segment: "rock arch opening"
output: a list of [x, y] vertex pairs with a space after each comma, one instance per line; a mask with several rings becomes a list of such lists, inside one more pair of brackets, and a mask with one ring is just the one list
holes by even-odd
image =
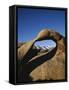
[[34, 45], [38, 48], [36, 49], [40, 49], [40, 48], [44, 50], [47, 49], [53, 48], [56, 47], [56, 43], [52, 40], [42, 40], [44, 41], [39, 41], [35, 42], [35, 44]]

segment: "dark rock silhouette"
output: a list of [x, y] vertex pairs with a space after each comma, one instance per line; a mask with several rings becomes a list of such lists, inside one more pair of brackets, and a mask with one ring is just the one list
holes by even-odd
[[[34, 39], [30, 41], [25, 43], [18, 48], [18, 59], [17, 64], [18, 70], [17, 81], [20, 82], [38, 81], [39, 80], [60, 80], [65, 79], [65, 62], [64, 64], [65, 60], [65, 41], [64, 37], [57, 32], [53, 31], [54, 30], [44, 29], [46, 30], [42, 30], [35, 39]], [[49, 39], [53, 40], [56, 44], [56, 48], [55, 46], [52, 50], [44, 51], [40, 53], [40, 50], [35, 47], [34, 44], [35, 42], [43, 40], [49, 40]]]

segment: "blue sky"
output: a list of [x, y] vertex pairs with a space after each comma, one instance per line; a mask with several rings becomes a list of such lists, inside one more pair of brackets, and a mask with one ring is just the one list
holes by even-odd
[[[58, 32], [64, 36], [65, 36], [65, 11], [53, 10], [43, 9], [45, 10], [41, 9], [32, 9], [28, 8], [30, 9], [24, 8], [18, 8], [18, 42], [24, 42], [34, 39], [41, 30], [46, 28], [53, 29]], [[36, 45], [43, 46], [53, 46], [56, 44], [51, 40], [47, 41], [37, 42]]]

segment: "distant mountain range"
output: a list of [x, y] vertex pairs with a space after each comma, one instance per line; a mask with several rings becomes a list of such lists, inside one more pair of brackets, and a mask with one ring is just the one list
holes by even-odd
[[[37, 46], [33, 46], [33, 50], [35, 51], [36, 49], [38, 52], [38, 54], [44, 53], [52, 50], [54, 47], [52, 47], [48, 48], [44, 46], [44, 47]], [[19, 42], [18, 44], [18, 48], [19, 48], [27, 42]]]

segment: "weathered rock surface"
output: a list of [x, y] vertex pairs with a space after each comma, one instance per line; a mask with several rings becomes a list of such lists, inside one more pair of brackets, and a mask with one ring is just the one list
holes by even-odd
[[[20, 81], [24, 81], [24, 82], [28, 81], [32, 81], [45, 80], [60, 80], [65, 79], [65, 41], [64, 37], [57, 32], [53, 31], [54, 30], [44, 29], [46, 30], [42, 30], [35, 39], [32, 40], [20, 46], [20, 48], [18, 48], [18, 82]], [[43, 52], [39, 54], [37, 54], [41, 51], [39, 50], [37, 50], [34, 45], [35, 42], [43, 40], [48, 40], [46, 39], [50, 39], [52, 40], [56, 43], [56, 47], [52, 49], [52, 50], [48, 52], [46, 51], [47, 52]]]

